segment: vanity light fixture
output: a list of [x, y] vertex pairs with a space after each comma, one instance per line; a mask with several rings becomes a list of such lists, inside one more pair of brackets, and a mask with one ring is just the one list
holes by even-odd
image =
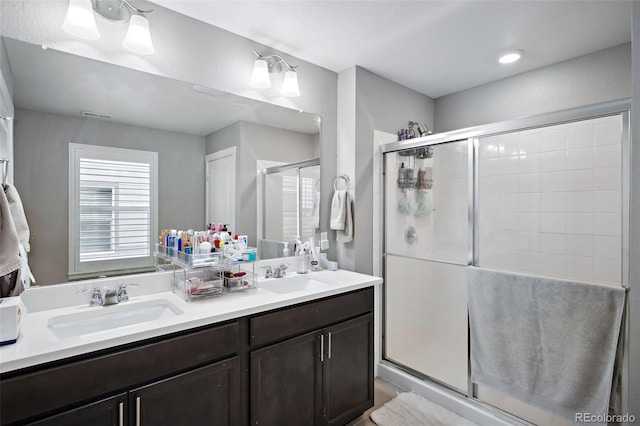
[[506, 52], [501, 55], [498, 60], [500, 64], [508, 64], [513, 63], [517, 61], [523, 56], [524, 52], [523, 50], [512, 50], [507, 52]]
[[96, 40], [101, 37], [96, 24], [94, 12], [111, 22], [120, 23], [129, 23], [128, 29], [123, 44], [125, 48], [137, 54], [150, 55], [155, 52], [151, 38], [149, 27], [149, 22], [144, 14], [153, 10], [142, 10], [135, 7], [127, 0], [69, 0], [69, 6], [62, 27], [67, 33], [77, 37], [89, 40]]
[[267, 89], [271, 87], [271, 83], [269, 73], [276, 73], [286, 70], [281, 90], [281, 95], [289, 97], [299, 97], [300, 93], [298, 83], [296, 70], [297, 66], [290, 65], [285, 59], [278, 55], [263, 56], [259, 54], [254, 49], [254, 52], [257, 57], [254, 63], [254, 68], [250, 83], [252, 87], [260, 89]]

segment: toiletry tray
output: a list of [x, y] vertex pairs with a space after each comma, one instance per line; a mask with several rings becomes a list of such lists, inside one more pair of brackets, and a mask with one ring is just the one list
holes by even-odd
[[[189, 301], [218, 296], [222, 296], [228, 293], [238, 292], [256, 289], [256, 275], [254, 269], [254, 264], [247, 263], [240, 265], [222, 265], [203, 267], [190, 268], [180, 267], [174, 270], [174, 292], [181, 293], [186, 301]], [[175, 265], [181, 265], [177, 261]]]
[[164, 246], [160, 244], [156, 247], [156, 259], [162, 259], [162, 261], [170, 261], [173, 266], [174, 278], [174, 291], [182, 293], [186, 301], [221, 296], [227, 293], [238, 292], [255, 289], [256, 285], [255, 262], [257, 260], [256, 249], [251, 247], [239, 248], [232, 244], [225, 246], [221, 251], [208, 253], [187, 253], [173, 249], [169, 250]]

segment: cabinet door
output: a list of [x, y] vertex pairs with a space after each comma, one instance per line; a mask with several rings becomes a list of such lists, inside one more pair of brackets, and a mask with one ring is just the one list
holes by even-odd
[[324, 330], [326, 343], [325, 348], [326, 352], [324, 366], [324, 392], [326, 420], [329, 425], [342, 425], [360, 415], [369, 408], [373, 406], [373, 315], [369, 314], [339, 324]]
[[128, 423], [126, 418], [127, 414], [125, 407], [126, 401], [126, 394], [123, 393], [113, 397], [76, 408], [54, 416], [29, 424], [32, 426], [84, 426], [88, 425], [97, 426], [124, 426]]
[[221, 425], [239, 425], [241, 412], [240, 377], [238, 358], [232, 358], [148, 385], [134, 390], [129, 393], [129, 404], [132, 423], [136, 426], [146, 426], [169, 425], [176, 426]]
[[320, 333], [310, 333], [252, 352], [250, 357], [251, 425], [281, 426], [286, 425], [313, 425], [319, 423], [322, 418], [320, 343]]

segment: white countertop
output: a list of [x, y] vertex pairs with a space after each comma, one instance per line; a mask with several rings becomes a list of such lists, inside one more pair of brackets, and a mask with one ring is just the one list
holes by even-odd
[[[20, 332], [17, 343], [0, 347], [0, 374], [11, 371], [159, 336], [225, 321], [372, 286], [382, 283], [382, 278], [342, 270], [334, 271], [324, 270], [303, 275], [291, 274], [279, 279], [258, 279], [258, 289], [232, 293], [219, 297], [185, 302], [179, 293], [172, 293], [167, 285], [159, 286], [151, 293], [140, 290], [143, 286], [129, 290], [130, 300], [120, 305], [163, 299], [177, 307], [184, 313], [168, 318], [161, 318], [153, 321], [120, 327], [75, 337], [57, 338], [48, 326], [50, 319], [62, 315], [81, 313], [91, 310], [110, 309], [109, 306], [88, 307], [88, 297], [81, 305], [61, 306], [60, 300], [51, 300], [52, 309], [43, 308], [44, 299], [56, 299], [50, 295], [62, 292], [76, 294], [81, 284], [60, 285], [49, 288], [30, 289], [23, 299], [27, 308], [27, 313], [23, 313], [20, 325]], [[272, 286], [304, 278], [322, 280], [328, 284], [320, 287], [280, 293], [267, 290]], [[131, 278], [129, 282], [140, 282], [141, 278]], [[154, 279], [154, 274], [148, 274], [146, 280]], [[39, 305], [34, 310], [29, 306]], [[123, 277], [118, 280], [126, 282]]]

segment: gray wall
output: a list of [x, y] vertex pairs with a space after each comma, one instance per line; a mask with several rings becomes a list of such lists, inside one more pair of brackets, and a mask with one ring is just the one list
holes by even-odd
[[205, 137], [160, 130], [20, 109], [16, 109], [15, 134], [15, 184], [21, 196], [31, 231], [31, 242], [30, 265], [38, 284], [66, 283], [68, 270], [68, 246], [69, 236], [68, 225], [69, 183], [68, 179], [69, 143], [79, 143], [158, 152], [159, 191], [158, 204], [158, 228], [201, 229], [204, 225], [204, 165]]
[[[352, 67], [340, 73], [338, 77], [338, 120], [337, 147], [338, 151], [337, 162], [337, 171], [336, 175], [343, 174], [349, 176], [352, 181], [355, 177], [356, 125], [356, 67]], [[355, 270], [355, 259], [354, 250], [355, 242], [350, 244], [338, 244], [336, 241], [334, 252], [337, 256], [340, 268], [350, 270]], [[358, 200], [355, 191], [355, 187], [351, 185], [349, 192], [353, 198], [356, 205]], [[328, 258], [333, 259], [331, 252]], [[330, 234], [336, 233], [332, 230]]]
[[356, 198], [354, 217], [354, 241], [346, 245], [346, 249], [352, 248], [351, 253], [347, 252], [345, 256], [355, 259], [354, 271], [369, 274], [373, 272], [372, 248], [373, 244], [373, 186], [372, 182], [373, 168], [373, 129], [395, 133], [401, 128], [406, 128], [408, 120], [426, 122], [429, 127], [433, 127], [434, 104], [432, 99], [428, 97], [377, 75], [361, 67], [356, 67], [355, 78], [356, 123], [355, 144], [355, 177], [354, 181]]
[[543, 113], [627, 97], [631, 96], [631, 44], [625, 44], [497, 81], [435, 99], [435, 131], [441, 132]]
[[2, 38], [0, 38], [0, 71], [11, 96], [13, 99], [13, 74], [10, 65], [6, 50], [6, 47]]
[[630, 326], [629, 335], [629, 371], [627, 376], [629, 381], [629, 411], [636, 416], [636, 419], [640, 418], [640, 265], [638, 261], [640, 257], [640, 127], [640, 60], [640, 5], [634, 1], [633, 6], [632, 42], [633, 86], [631, 119], [632, 135], [631, 197], [630, 250], [630, 284], [631, 290], [629, 294], [629, 322]]
[[[327, 230], [329, 223], [328, 215], [332, 181], [336, 170], [337, 77], [336, 73], [224, 30], [174, 12], [154, 4], [154, 11], [149, 18], [156, 53], [150, 56], [131, 55], [121, 47], [121, 43], [126, 31], [126, 25], [119, 26], [97, 20], [99, 29], [111, 35], [95, 42], [86, 42], [73, 37], [61, 29], [68, 3], [67, 1], [0, 1], [0, 26], [5, 36], [37, 44], [46, 44], [51, 48], [200, 85], [290, 108], [316, 114], [322, 117], [322, 131], [320, 135], [322, 172], [321, 189], [321, 228]], [[249, 83], [255, 58], [253, 48], [263, 55], [280, 54], [297, 67], [301, 96], [297, 98], [284, 98], [278, 92], [283, 74], [274, 75], [273, 89], [263, 91], [250, 88]]]
[[236, 193], [236, 217], [237, 231], [249, 236], [249, 245], [256, 246], [257, 221], [256, 164], [257, 160], [277, 161], [287, 163], [300, 161], [317, 157], [319, 153], [319, 145], [318, 134], [308, 134], [271, 127], [248, 122], [238, 122], [206, 137], [206, 154], [212, 153], [236, 145]]

